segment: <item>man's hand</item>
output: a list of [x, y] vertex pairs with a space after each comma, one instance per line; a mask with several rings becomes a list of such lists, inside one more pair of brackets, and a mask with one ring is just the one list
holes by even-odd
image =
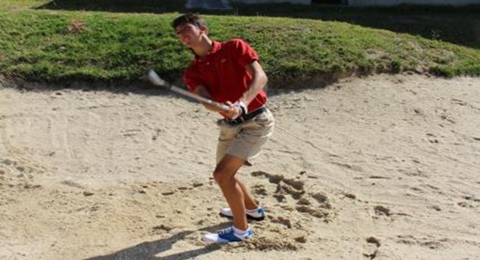
[[220, 113], [225, 117], [231, 119], [235, 119], [239, 117], [244, 114], [248, 113], [246, 106], [246, 105], [244, 102], [238, 101], [234, 103], [227, 101], [226, 103], [230, 108], [230, 110], [226, 111], [221, 111]]

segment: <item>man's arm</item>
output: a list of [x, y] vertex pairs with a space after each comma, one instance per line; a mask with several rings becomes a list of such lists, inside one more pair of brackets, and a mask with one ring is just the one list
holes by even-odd
[[[204, 86], [200, 85], [198, 86], [197, 86], [193, 92], [195, 94], [203, 97], [208, 99], [212, 99], [210, 95]], [[211, 105], [207, 103], [202, 103], [203, 106], [208, 110], [215, 112], [223, 112], [225, 111], [215, 106]]]
[[247, 106], [257, 95], [262, 88], [267, 84], [268, 80], [267, 76], [259, 62], [255, 60], [247, 65], [246, 68], [248, 72], [252, 77], [252, 79], [247, 89], [242, 96], [239, 101], [243, 101]]
[[248, 105], [257, 95], [262, 88], [267, 84], [268, 80], [267, 76], [259, 62], [256, 60], [246, 65], [247, 72], [253, 77], [247, 89], [243, 94], [241, 98], [234, 104], [227, 102], [227, 105], [230, 105], [231, 110], [221, 113], [225, 116], [229, 118], [236, 118], [246, 112], [248, 113], [247, 109]]

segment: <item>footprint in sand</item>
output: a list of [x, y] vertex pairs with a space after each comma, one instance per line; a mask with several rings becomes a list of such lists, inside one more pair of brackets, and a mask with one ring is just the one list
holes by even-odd
[[392, 212], [391, 209], [380, 205], [378, 205], [373, 208], [374, 212], [374, 215], [371, 217], [374, 219], [380, 219], [392, 221], [399, 217], [412, 217], [412, 215], [407, 213], [401, 212]]
[[[260, 179], [258, 183], [252, 187], [252, 191], [261, 201], [267, 212], [267, 221], [251, 222], [256, 234], [253, 238], [244, 243], [222, 247], [227, 251], [249, 251], [253, 250], [260, 251], [294, 251], [302, 249], [304, 244], [309, 240], [309, 234], [314, 232], [312, 222], [330, 222], [335, 215], [334, 210], [327, 195], [320, 192], [307, 192], [304, 181], [299, 179], [288, 179], [281, 175], [275, 175], [263, 172], [253, 172], [252, 176]], [[168, 185], [150, 183], [149, 185], [143, 186], [139, 189], [145, 190], [144, 194], [151, 194], [167, 200], [181, 198], [187, 202], [190, 198], [184, 192], [193, 189], [210, 189], [203, 183], [173, 187]], [[171, 232], [173, 220], [167, 211], [156, 213], [161, 217], [159, 223], [152, 227], [151, 234], [166, 236]], [[202, 209], [204, 211], [198, 216], [217, 216], [214, 208]], [[195, 224], [199, 225], [209, 225], [217, 220], [213, 219], [203, 219]], [[183, 209], [194, 211], [193, 206]], [[155, 189], [150, 189], [151, 185]]]
[[467, 195], [462, 197], [462, 199], [464, 199], [464, 201], [458, 202], [457, 205], [464, 208], [477, 208], [479, 207], [480, 199], [470, 195]]
[[263, 197], [268, 200], [268, 196], [273, 197], [277, 203], [275, 205], [281, 208], [271, 211], [273, 212], [292, 211], [309, 215], [313, 217], [321, 219], [325, 222], [330, 222], [334, 211], [328, 197], [324, 194], [320, 192], [314, 193], [309, 193], [305, 191], [305, 183], [303, 180], [286, 178], [281, 175], [274, 175], [264, 172], [259, 171], [252, 173], [252, 176], [266, 178], [271, 185], [260, 185], [254, 186], [254, 193]]
[[380, 242], [377, 238], [373, 237], [368, 237], [366, 240], [366, 244], [364, 247], [364, 251], [363, 255], [368, 259], [375, 259], [377, 255], [379, 247], [381, 246]]
[[[243, 243], [221, 247], [226, 251], [296, 251], [302, 249], [309, 240], [309, 235], [314, 232], [312, 222], [330, 222], [335, 215], [334, 210], [327, 195], [320, 192], [308, 192], [304, 181], [299, 178], [290, 179], [280, 175], [275, 175], [263, 172], [253, 172], [252, 176], [259, 179], [256, 185], [252, 187], [252, 192], [262, 201], [267, 213], [267, 220], [259, 222], [250, 222], [255, 231], [255, 237]], [[174, 223], [190, 223], [197, 226], [211, 226], [218, 222], [216, 207], [205, 208], [192, 205], [192, 201], [198, 200], [198, 198], [192, 198], [190, 191], [194, 189], [210, 189], [211, 183], [194, 182], [190, 185], [186, 184], [174, 186], [158, 182], [149, 182], [151, 183], [138, 185], [131, 191], [134, 196], [147, 196], [148, 199], [160, 204], [164, 201], [179, 201], [174, 206], [166, 203], [164, 207], [158, 207], [155, 211], [156, 221], [149, 231], [149, 235], [168, 237], [191, 224], [178, 226]], [[199, 232], [192, 231], [190, 243], [197, 245]], [[188, 213], [188, 211], [195, 212], [196, 214]]]
[[42, 174], [46, 171], [45, 168], [33, 161], [30, 161], [24, 158], [18, 158], [14, 159], [10, 158], [0, 158], [0, 175], [1, 187], [4, 183], [8, 187], [20, 187], [25, 189], [34, 188], [38, 188], [42, 185], [33, 184], [35, 180], [36, 175]]
[[265, 172], [258, 171], [250, 173], [252, 176], [260, 179], [259, 184], [255, 185], [252, 190], [256, 197], [260, 199], [267, 212], [267, 221], [252, 223], [252, 224], [258, 235], [246, 243], [241, 247], [250, 250], [270, 251], [271, 250], [289, 251], [301, 249], [308, 240], [308, 235], [314, 232], [312, 222], [319, 221], [329, 223], [336, 214], [327, 196], [321, 192], [313, 193], [308, 192], [305, 188], [305, 182], [299, 178], [288, 179], [281, 175], [270, 174]]
[[428, 237], [416, 237], [412, 235], [398, 235], [397, 238], [396, 242], [398, 243], [410, 245], [416, 245], [429, 248], [432, 249], [442, 249], [447, 248], [446, 243], [449, 239], [439, 239], [441, 240], [432, 239]]
[[376, 206], [374, 208], [375, 215], [380, 216], [384, 216], [389, 217], [393, 214], [392, 213], [390, 209], [380, 205]]

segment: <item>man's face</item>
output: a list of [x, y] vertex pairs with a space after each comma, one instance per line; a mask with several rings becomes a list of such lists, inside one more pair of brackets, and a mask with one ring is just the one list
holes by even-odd
[[180, 41], [188, 48], [191, 48], [200, 42], [201, 38], [201, 37], [205, 31], [205, 30], [194, 25], [187, 23], [180, 25], [175, 28], [175, 32]]

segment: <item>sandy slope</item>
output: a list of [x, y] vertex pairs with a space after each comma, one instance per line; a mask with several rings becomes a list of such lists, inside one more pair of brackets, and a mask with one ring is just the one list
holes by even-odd
[[269, 213], [268, 221], [253, 224], [256, 237], [247, 243], [228, 246], [205, 246], [200, 240], [203, 233], [227, 226], [229, 221], [218, 216], [218, 209], [225, 205], [219, 190], [210, 177], [216, 138], [215, 115], [205, 111], [198, 105], [158, 91], [144, 90], [134, 93], [114, 93], [106, 91], [54, 90], [37, 92], [0, 88], [0, 259], [11, 259], [249, 259], [480, 259], [480, 78], [439, 79], [420, 76], [379, 76], [363, 79], [349, 79], [322, 90], [271, 93], [269, 105], [277, 120], [276, 132], [252, 167], [243, 168], [240, 173]]

